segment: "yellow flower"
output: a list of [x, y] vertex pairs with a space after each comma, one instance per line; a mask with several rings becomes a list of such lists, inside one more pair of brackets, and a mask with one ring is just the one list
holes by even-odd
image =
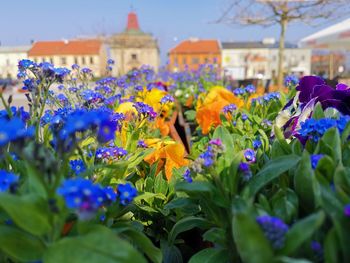
[[154, 88], [150, 91], [148, 91], [145, 87], [140, 93], [139, 91], [137, 101], [142, 101], [142, 102], [147, 104], [153, 108], [155, 112], [159, 113], [158, 114], [162, 113], [163, 117], [167, 117], [169, 113], [173, 106], [173, 103], [166, 103], [165, 105], [161, 105], [160, 101], [164, 96], [168, 94], [166, 91], [160, 90], [156, 88]]

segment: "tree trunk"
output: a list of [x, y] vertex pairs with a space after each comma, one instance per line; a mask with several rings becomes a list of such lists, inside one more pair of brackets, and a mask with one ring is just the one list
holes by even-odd
[[285, 40], [285, 35], [287, 24], [287, 22], [283, 17], [280, 23], [281, 29], [279, 43], [278, 63], [278, 67], [277, 72], [278, 70], [277, 85], [279, 90], [281, 90], [283, 87], [283, 62], [284, 58]]

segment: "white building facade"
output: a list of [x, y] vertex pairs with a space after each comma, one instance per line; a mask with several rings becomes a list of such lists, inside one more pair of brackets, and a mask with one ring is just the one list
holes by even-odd
[[0, 47], [0, 79], [7, 78], [15, 79], [17, 75], [18, 68], [18, 64], [19, 60], [28, 58], [28, 52], [31, 47], [32, 46], [15, 46], [13, 47]]
[[[273, 79], [277, 76], [278, 66], [278, 45], [272, 38], [261, 42], [222, 42], [222, 66], [225, 76], [238, 80], [249, 79]], [[285, 74], [308, 75], [311, 71], [311, 50], [306, 48], [298, 48], [297, 46], [286, 44], [284, 55], [283, 70]]]

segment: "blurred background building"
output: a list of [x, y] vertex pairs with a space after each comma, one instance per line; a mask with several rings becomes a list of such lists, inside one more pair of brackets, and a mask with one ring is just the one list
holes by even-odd
[[27, 58], [27, 54], [31, 46], [21, 46], [7, 47], [3, 46], [2, 48], [0, 45], [0, 79], [4, 79], [7, 78], [11, 79], [16, 78], [17, 74], [17, 68], [18, 62], [19, 60]]
[[106, 69], [106, 65], [107, 59], [106, 48], [102, 41], [98, 39], [90, 39], [88, 40], [74, 40], [52, 41], [41, 41], [35, 42], [28, 52], [28, 58], [38, 63], [43, 62], [49, 62], [57, 67], [66, 67], [70, 68], [72, 64], [77, 64], [81, 67], [87, 67], [93, 71], [96, 77], [104, 76]]
[[[267, 38], [260, 42], [222, 42], [222, 67], [226, 77], [238, 80], [249, 79], [273, 79], [277, 76], [278, 50], [278, 45], [274, 38]], [[310, 74], [311, 70], [311, 49], [307, 48], [298, 48], [298, 46], [289, 43], [285, 43], [285, 48], [283, 68], [285, 74], [290, 74], [292, 73], [301, 76]]]
[[156, 70], [160, 67], [160, 53], [157, 41], [151, 34], [144, 33], [140, 28], [137, 16], [135, 12], [130, 12], [128, 16], [126, 29], [122, 33], [116, 34], [107, 39], [107, 42], [110, 48], [110, 57], [116, 62], [113, 71], [114, 75], [119, 75], [124, 74], [133, 69], [137, 69], [143, 65], [148, 65], [152, 67]]
[[183, 41], [169, 51], [168, 55], [169, 61], [168, 68], [172, 71], [181, 71], [187, 68], [191, 70], [196, 70], [202, 64], [213, 64], [217, 66], [217, 67], [221, 67], [221, 48], [219, 40], [203, 40], [196, 38], [190, 38], [190, 39]]

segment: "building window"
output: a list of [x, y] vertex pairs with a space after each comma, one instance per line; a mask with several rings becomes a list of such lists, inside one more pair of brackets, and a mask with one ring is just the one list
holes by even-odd
[[192, 64], [199, 64], [199, 59], [197, 57], [193, 57], [192, 60]]
[[209, 60], [206, 56], [204, 59], [204, 63], [207, 63], [205, 64], [209, 63]]
[[38, 59], [36, 58], [33, 59], [35, 63], [38, 63]]
[[43, 56], [42, 61], [43, 62], [45, 62], [45, 58]]
[[76, 57], [74, 57], [74, 63], [77, 64], [78, 64], [78, 58]]
[[82, 64], [85, 65], [86, 63], [85, 57], [82, 57]]
[[137, 60], [137, 55], [135, 54], [131, 54], [132, 61], [133, 60]]
[[54, 64], [53, 59], [54, 58], [51, 58], [49, 59], [51, 64]]
[[61, 63], [62, 65], [66, 65], [67, 61], [66, 62], [66, 57], [62, 57], [61, 59]]
[[182, 62], [183, 64], [187, 64], [187, 60], [186, 57], [183, 57]]
[[92, 57], [90, 57], [90, 63], [91, 65], [94, 64], [94, 58]]
[[174, 64], [177, 65], [178, 65], [178, 58], [176, 56], [174, 59]]
[[303, 54], [301, 57], [301, 61], [305, 61], [305, 56]]
[[9, 66], [10, 64], [10, 60], [8, 59], [6, 59], [6, 65]]
[[273, 61], [276, 61], [276, 57], [275, 54], [272, 58]]

